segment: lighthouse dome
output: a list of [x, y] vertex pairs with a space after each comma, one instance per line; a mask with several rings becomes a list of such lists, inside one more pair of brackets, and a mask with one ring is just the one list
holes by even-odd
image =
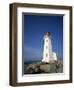
[[51, 32], [46, 32], [46, 34], [44, 35], [50, 36], [51, 34]]
[[44, 36], [44, 39], [47, 38], [51, 37], [51, 32], [46, 32]]

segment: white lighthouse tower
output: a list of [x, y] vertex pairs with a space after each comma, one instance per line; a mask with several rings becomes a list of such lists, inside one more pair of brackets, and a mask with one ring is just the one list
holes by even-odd
[[54, 60], [52, 49], [51, 37], [51, 33], [49, 32], [47, 32], [44, 36], [44, 44], [43, 57], [42, 62], [50, 62], [50, 61]]

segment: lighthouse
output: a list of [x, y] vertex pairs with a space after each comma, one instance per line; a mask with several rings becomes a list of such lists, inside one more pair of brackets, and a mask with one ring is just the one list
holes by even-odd
[[[48, 32], [46, 33], [45, 34], [43, 39], [44, 41], [44, 46], [43, 53], [43, 57], [42, 62], [49, 62], [55, 60], [53, 54], [54, 56], [52, 49], [51, 34], [52, 33]], [[56, 59], [58, 58], [56, 57], [55, 55]]]

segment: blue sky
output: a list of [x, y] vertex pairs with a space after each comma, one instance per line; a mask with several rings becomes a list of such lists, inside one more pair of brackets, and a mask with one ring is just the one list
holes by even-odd
[[23, 29], [24, 27], [23, 31], [24, 29], [24, 48], [23, 46], [24, 50], [24, 56], [25, 62], [29, 61], [33, 61], [31, 60], [35, 61], [40, 60], [42, 59], [43, 45], [43, 36], [44, 36], [46, 32], [51, 32], [52, 38], [52, 48], [54, 52], [56, 52], [58, 57], [62, 59], [63, 57], [63, 16], [52, 16], [54, 15], [47, 16], [43, 15], [45, 16], [39, 15], [24, 15], [24, 19], [23, 17], [24, 22]]

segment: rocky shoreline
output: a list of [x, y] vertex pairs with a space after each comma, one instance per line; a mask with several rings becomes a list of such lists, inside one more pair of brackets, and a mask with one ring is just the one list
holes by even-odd
[[56, 61], [47, 63], [43, 62], [39, 62], [28, 64], [24, 64], [24, 74], [34, 74], [47, 73], [62, 73], [63, 71], [63, 61], [61, 60]]

